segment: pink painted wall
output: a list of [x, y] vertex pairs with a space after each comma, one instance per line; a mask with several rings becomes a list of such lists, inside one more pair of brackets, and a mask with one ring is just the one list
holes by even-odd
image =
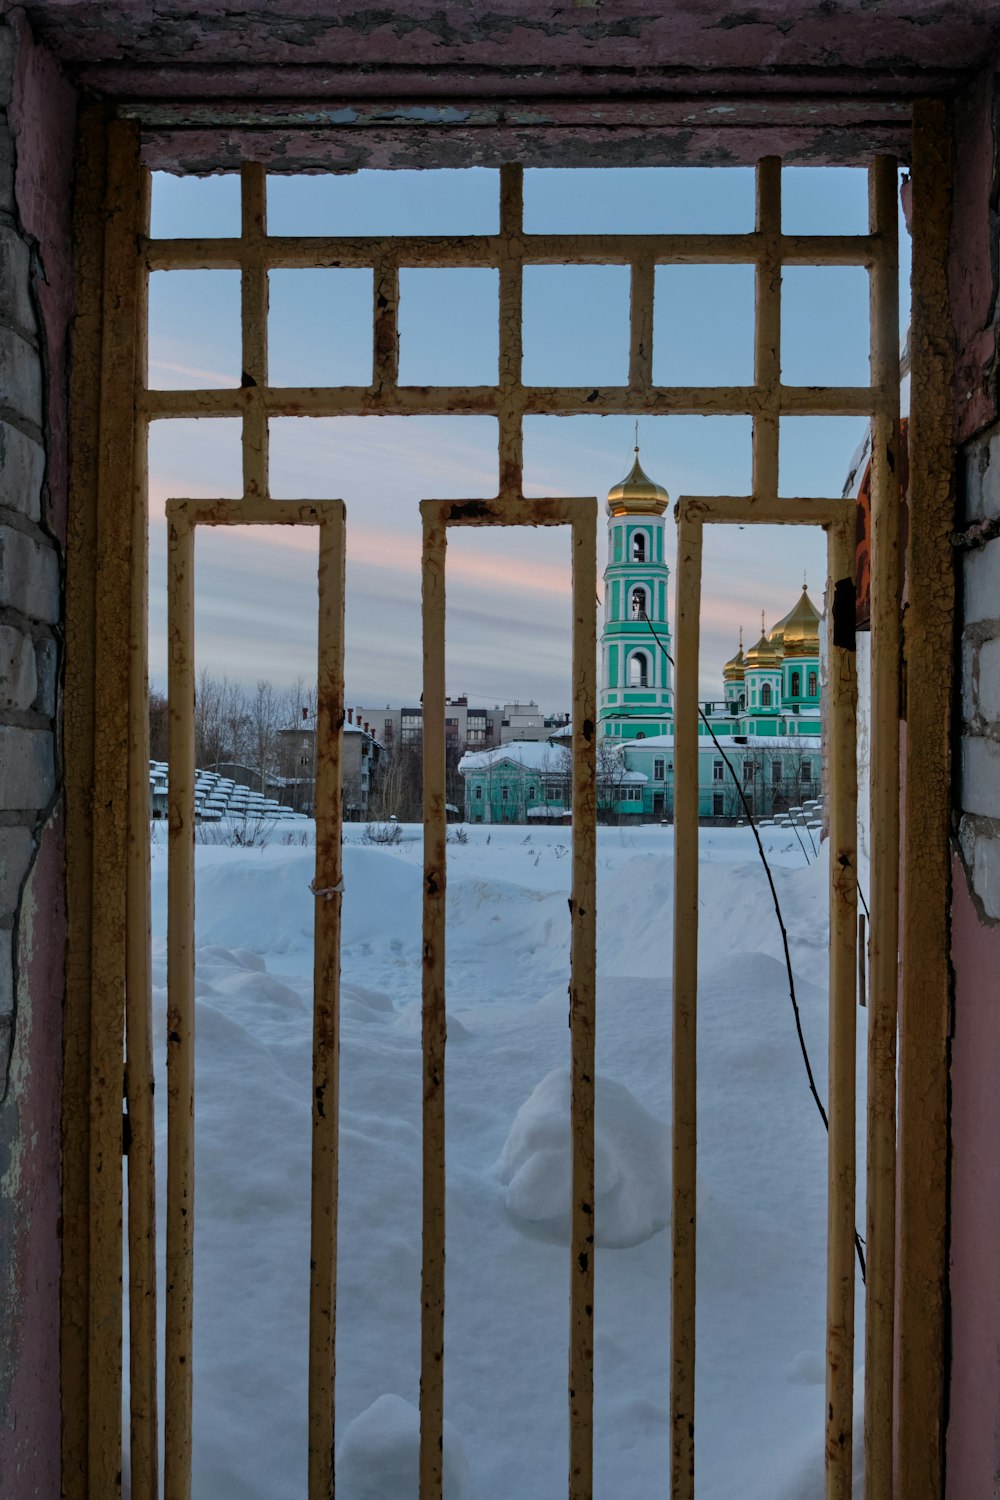
[[952, 1214], [951, 1259], [952, 1357], [946, 1456], [948, 1500], [987, 1500], [1000, 1494], [1000, 1081], [1000, 924], [983, 924], [969, 891], [964, 870], [957, 856], [955, 860], [952, 951], [955, 974], [955, 1019], [952, 1061]]

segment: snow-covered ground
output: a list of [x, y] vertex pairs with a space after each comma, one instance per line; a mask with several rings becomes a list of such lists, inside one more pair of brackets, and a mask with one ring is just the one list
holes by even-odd
[[[569, 829], [476, 827], [449, 849], [448, 1239], [446, 1404], [452, 1500], [549, 1500], [566, 1491], [566, 1415], [568, 1128], [566, 1121]], [[199, 846], [195, 1367], [195, 1493], [199, 1500], [300, 1500], [305, 1491], [311, 995], [312, 849], [277, 841], [262, 850]], [[699, 1047], [700, 1211], [696, 1457], [699, 1500], [814, 1500], [822, 1491], [826, 1136], [804, 1084], [774, 914], [748, 830], [702, 830]], [[415, 828], [394, 848], [349, 843], [345, 855], [338, 1409], [340, 1500], [414, 1500], [419, 1347], [421, 845]], [[670, 1014], [672, 829], [601, 829], [599, 845], [599, 1147], [596, 1370], [596, 1494], [603, 1500], [643, 1500], [666, 1491], [668, 1431]], [[806, 1036], [826, 1094], [826, 857], [807, 863], [796, 839], [774, 828], [766, 833], [792, 946]], [[155, 1022], [162, 1037], [165, 997], [166, 852], [158, 841], [153, 860]], [[165, 1080], [157, 1088], [160, 1195], [165, 1181]]]

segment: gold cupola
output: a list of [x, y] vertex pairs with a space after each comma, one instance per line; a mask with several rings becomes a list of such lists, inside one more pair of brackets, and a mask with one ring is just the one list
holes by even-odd
[[745, 661], [743, 649], [742, 628], [740, 629], [739, 646], [737, 653], [727, 661], [723, 669], [723, 677], [725, 682], [743, 682], [745, 677]]
[[781, 649], [769, 637], [765, 629], [763, 612], [762, 611], [761, 636], [757, 643], [747, 651], [745, 658], [745, 670], [772, 670], [780, 666], [782, 658]]
[[795, 606], [781, 621], [782, 631], [781, 647], [785, 658], [819, 657], [819, 628], [820, 616], [807, 593], [807, 586], [803, 584], [802, 592]]
[[609, 514], [615, 517], [629, 515], [660, 516], [669, 504], [669, 496], [666, 490], [646, 475], [639, 461], [639, 448], [636, 444], [634, 464], [628, 475], [609, 491], [607, 502]]

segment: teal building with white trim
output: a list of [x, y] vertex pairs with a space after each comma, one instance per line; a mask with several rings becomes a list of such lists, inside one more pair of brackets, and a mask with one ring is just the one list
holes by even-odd
[[[670, 501], [666, 490], [643, 472], [637, 445], [632, 469], [608, 494], [608, 560], [604, 575], [603, 619], [600, 644], [598, 804], [600, 817], [617, 821], [657, 821], [673, 819], [674, 699], [665, 514]], [[744, 653], [741, 631], [738, 650], [724, 666], [721, 697], [701, 704], [699, 727], [699, 807], [702, 818], [734, 822], [745, 815], [744, 796], [755, 817], [769, 816], [818, 797], [822, 790], [820, 617], [804, 585], [792, 608], [767, 631], [762, 613], [760, 639]], [[516, 743], [462, 757], [466, 819], [477, 822], [529, 822], [565, 818], [570, 805], [568, 753], [554, 749], [567, 744], [568, 730], [555, 734], [549, 747]]]

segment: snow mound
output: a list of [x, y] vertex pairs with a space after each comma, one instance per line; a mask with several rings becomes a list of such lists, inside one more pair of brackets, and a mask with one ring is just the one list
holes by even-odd
[[[599, 1074], [596, 1083], [595, 1178], [595, 1243], [606, 1248], [628, 1248], [646, 1241], [670, 1222], [669, 1128], [648, 1112], [625, 1086]], [[549, 1072], [518, 1111], [497, 1165], [498, 1175], [506, 1187], [505, 1205], [514, 1222], [563, 1243], [569, 1243], [571, 1202], [570, 1075], [565, 1068]]]
[[[337, 1452], [337, 1488], [342, 1500], [417, 1500], [419, 1484], [419, 1414], [417, 1408], [397, 1395], [384, 1394], [348, 1425]], [[466, 1500], [469, 1494], [468, 1465], [458, 1435], [448, 1422], [444, 1422], [443, 1485], [445, 1500]]]

